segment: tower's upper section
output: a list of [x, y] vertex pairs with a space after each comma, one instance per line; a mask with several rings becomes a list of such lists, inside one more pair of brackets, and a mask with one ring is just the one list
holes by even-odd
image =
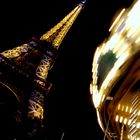
[[[56, 49], [58, 49], [64, 38], [72, 25], [81, 11], [86, 1], [83, 1], [81, 2], [66, 16], [57, 24], [47, 32], [41, 36], [39, 40], [37, 41], [39, 42], [33, 42], [36, 40], [34, 40], [30, 42], [14, 48], [9, 50], [7, 50], [1, 53], [1, 55], [7, 58], [16, 58], [26, 53], [27, 53], [34, 48], [34, 47], [39, 45], [37, 44], [40, 42], [49, 42], [51, 45], [52, 46]], [[39, 46], [40, 47], [44, 47], [44, 45], [42, 46], [40, 46], [40, 43]], [[44, 49], [46, 49], [45, 47]], [[39, 47], [36, 47], [37, 48]]]
[[58, 48], [60, 45], [66, 34], [69, 30], [72, 25], [77, 17], [81, 11], [86, 1], [83, 1], [77, 5], [70, 13], [66, 16], [56, 25], [50, 30], [41, 37], [40, 40], [44, 40], [51, 43], [55, 48]]

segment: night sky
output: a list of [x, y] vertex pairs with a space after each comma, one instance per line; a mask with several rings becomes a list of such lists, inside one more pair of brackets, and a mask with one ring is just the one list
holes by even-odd
[[[50, 72], [50, 79], [53, 84], [53, 86], [50, 92], [47, 97], [47, 110], [46, 133], [48, 140], [60, 140], [62, 134], [64, 131], [64, 140], [99, 140], [104, 138], [99, 127], [97, 123], [96, 113], [92, 103], [91, 96], [89, 92], [89, 85], [91, 81], [92, 73], [91, 74], [93, 55], [95, 50], [98, 45], [109, 35], [108, 30], [111, 24], [113, 18], [116, 12], [124, 7], [128, 7], [133, 0], [90, 0], [86, 3], [85, 7], [78, 17], [68, 33], [65, 38], [60, 47], [58, 56], [53, 67]], [[81, 1], [77, 0], [42, 0], [38, 1], [28, 0], [13, 2], [5, 2], [0, 6], [4, 8], [0, 10], [1, 22], [0, 31], [2, 36], [1, 39], [1, 44], [0, 51], [15, 47], [24, 43], [29, 40], [32, 36], [38, 37], [47, 31], [55, 25], [71, 11]]]

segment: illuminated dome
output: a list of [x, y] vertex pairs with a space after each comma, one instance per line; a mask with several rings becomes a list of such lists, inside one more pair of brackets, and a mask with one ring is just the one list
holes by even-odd
[[140, 22], [140, 15], [139, 17], [140, 9], [140, 1], [135, 1], [129, 9], [123, 9], [118, 16], [112, 25], [109, 30], [111, 35], [96, 49], [93, 60], [93, 70], [92, 68], [93, 76], [93, 80], [91, 84], [91, 91], [94, 105], [96, 109], [98, 121], [100, 126], [104, 132], [105, 136], [109, 139], [122, 140], [140, 140], [140, 80]]

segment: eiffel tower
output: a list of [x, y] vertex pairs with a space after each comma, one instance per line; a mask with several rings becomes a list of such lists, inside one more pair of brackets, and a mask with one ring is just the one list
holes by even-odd
[[[30, 136], [26, 137], [36, 137], [40, 132], [43, 127], [44, 118], [46, 114], [45, 113], [44, 108], [46, 95], [47, 95], [52, 85], [50, 81], [48, 76], [49, 72], [53, 66], [58, 54], [58, 49], [67, 33], [77, 17], [83, 8], [86, 1], [82, 1], [66, 16], [57, 24], [46, 33], [42, 35], [39, 39], [33, 37], [26, 43], [9, 50], [0, 53], [0, 87], [1, 93], [0, 104], [5, 112], [7, 108], [9, 117], [12, 114], [14, 117], [15, 123], [19, 125], [19, 126], [25, 123], [26, 128]], [[3, 115], [4, 117], [4, 112]]]

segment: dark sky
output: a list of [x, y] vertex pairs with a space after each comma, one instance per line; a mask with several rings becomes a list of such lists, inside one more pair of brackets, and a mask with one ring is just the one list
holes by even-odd
[[[82, 11], [77, 19], [71, 28], [60, 47], [60, 51], [54, 66], [51, 71], [53, 87], [47, 97], [47, 111], [48, 115], [47, 128], [46, 133], [51, 140], [60, 140], [63, 131], [65, 133], [64, 140], [96, 140], [102, 139], [101, 131], [97, 123], [95, 111], [93, 104], [91, 100], [91, 96], [89, 92], [89, 86], [91, 79], [92, 60], [95, 48], [109, 35], [108, 30], [111, 24], [111, 20], [117, 11], [124, 7], [128, 7], [133, 0], [88, 0], [83, 11]], [[77, 0], [42, 0], [36, 1], [30, 0], [23, 0], [25, 1], [11, 2], [6, 2], [0, 5], [4, 8], [0, 12], [1, 20], [1, 24], [0, 29], [2, 37], [1, 38], [1, 51], [6, 49], [15, 47], [24, 43], [34, 36], [38, 37], [40, 35], [46, 32], [56, 24], [74, 8], [81, 1]]]

